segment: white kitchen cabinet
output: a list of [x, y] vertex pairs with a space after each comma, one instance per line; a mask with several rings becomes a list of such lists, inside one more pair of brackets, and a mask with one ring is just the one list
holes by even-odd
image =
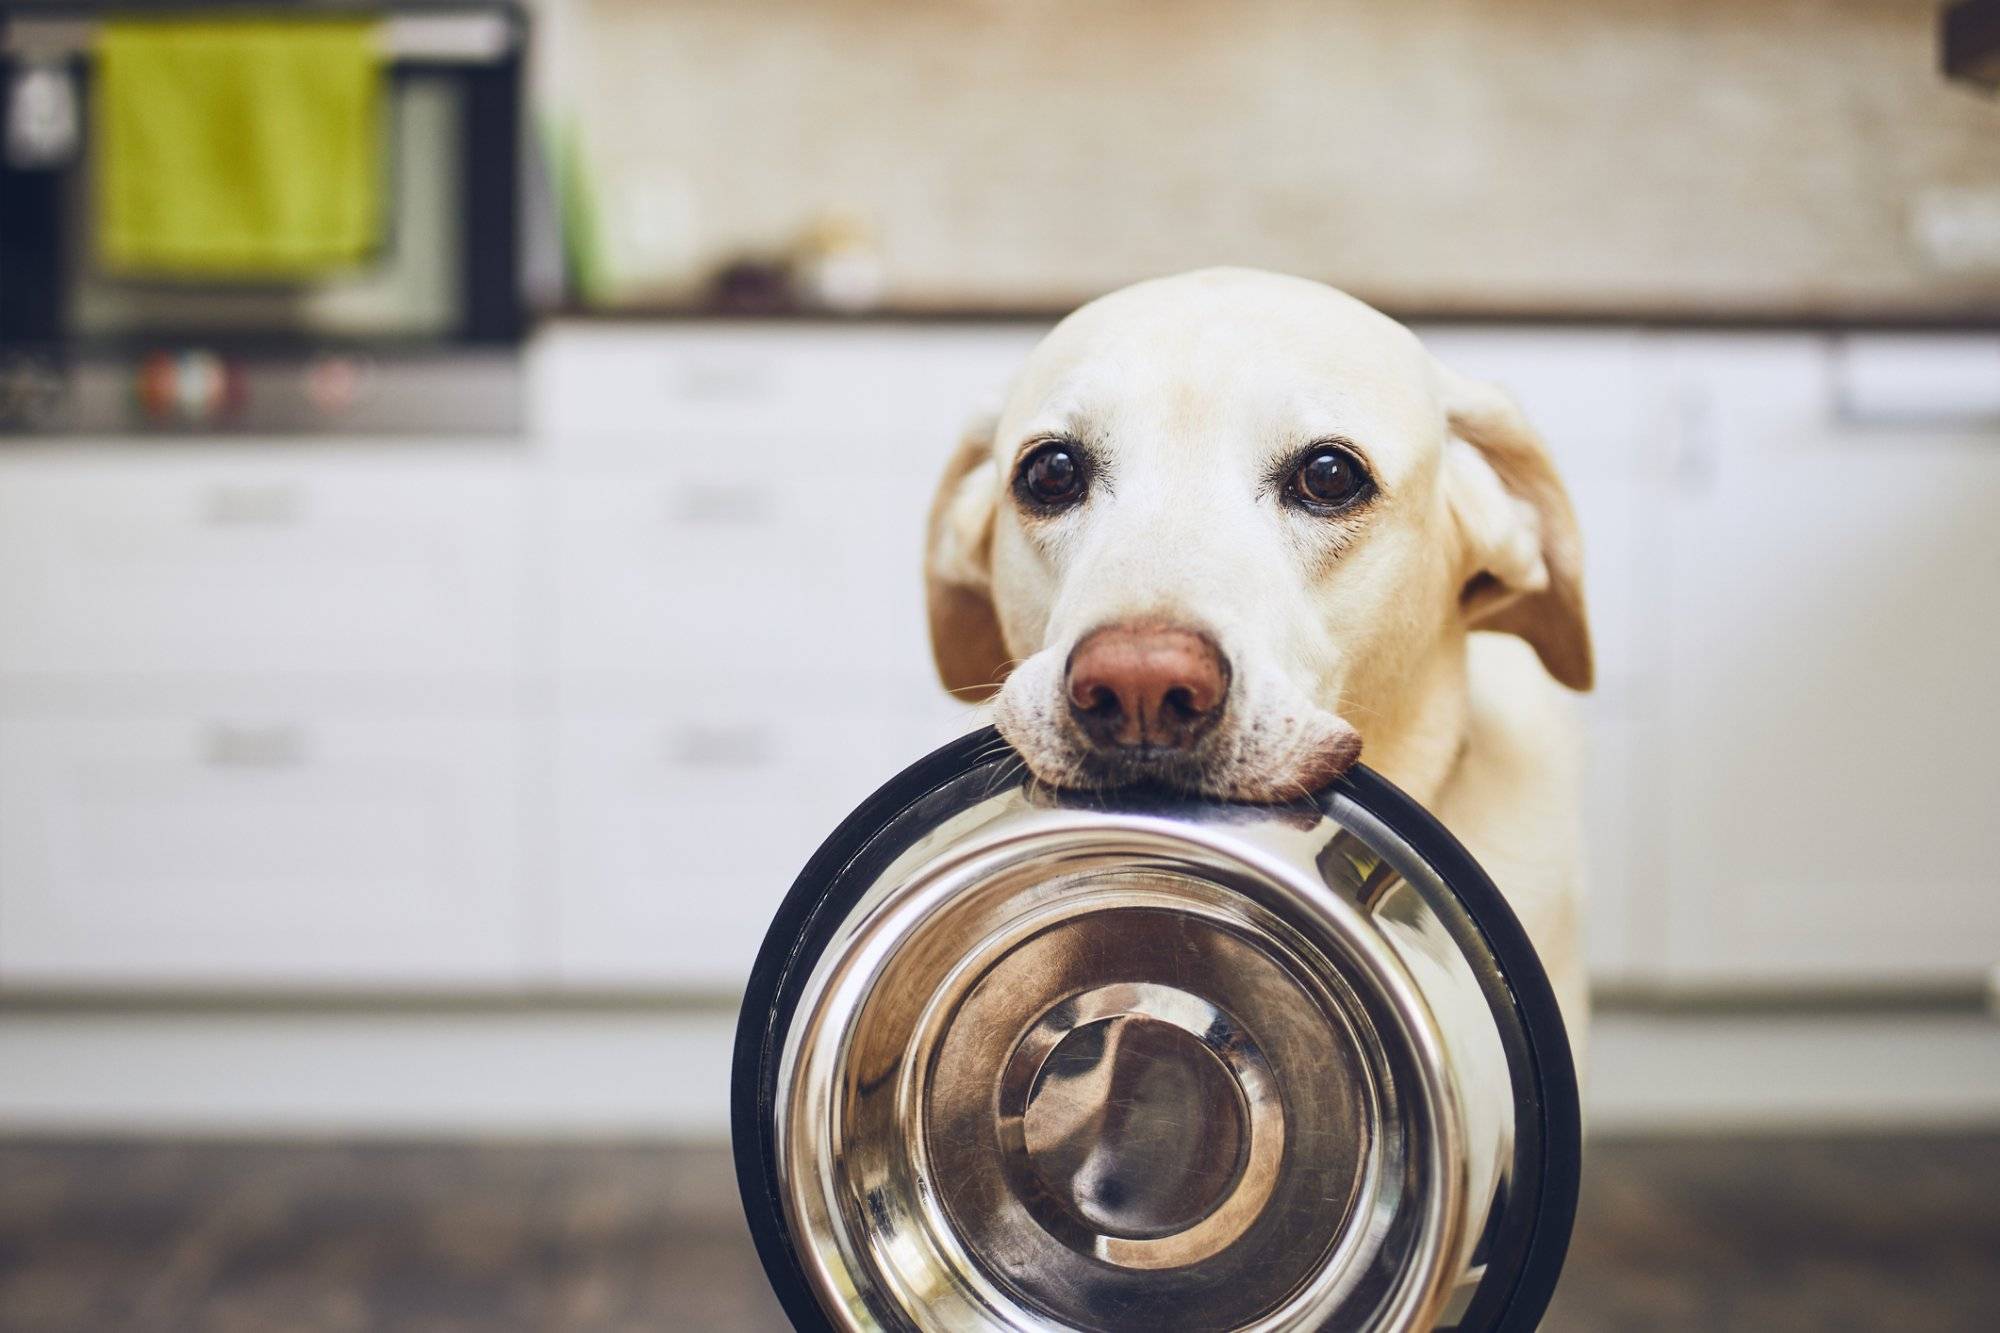
[[1660, 975], [1667, 984], [1771, 987], [1972, 983], [2000, 958], [2000, 822], [1993, 818], [2000, 715], [1992, 700], [1993, 661], [2000, 657], [2000, 433], [1989, 418], [1865, 421], [1843, 412], [1835, 348], [1808, 337], [1689, 337], [1678, 340], [1670, 367], [1683, 434], [1669, 506], [1665, 700]]
[[1664, 517], [1657, 499], [1659, 487], [1638, 475], [1610, 476], [1598, 471], [1568, 482], [1585, 543], [1585, 586], [1595, 655], [1596, 681], [1592, 692], [1573, 701], [1583, 727], [1587, 766], [1581, 801], [1587, 884], [1586, 957], [1592, 976], [1605, 983], [1633, 981], [1645, 973], [1652, 944], [1644, 932], [1648, 899], [1657, 892], [1659, 875], [1646, 849], [1645, 801], [1647, 760], [1657, 742], [1657, 717], [1660, 688], [1659, 627], [1648, 606], [1659, 578], [1657, 567]]
[[932, 679], [922, 589], [923, 525], [932, 480], [911, 469], [883, 475], [880, 456], [857, 457], [851, 471], [817, 472], [765, 466], [753, 441], [727, 449], [728, 464], [674, 461], [646, 473], [579, 475], [558, 481], [558, 667], [566, 681], [635, 676], [656, 683], [710, 681], [788, 666], [807, 698], [830, 675], [891, 676], [917, 687]]
[[815, 848], [856, 804], [898, 771], [970, 725], [968, 718], [937, 694], [861, 711], [868, 701], [835, 697], [797, 698], [782, 680], [775, 689], [740, 688], [647, 715], [573, 715], [562, 721], [558, 746], [557, 970], [563, 982], [588, 988], [634, 985], [658, 989], [727, 992], [742, 987], [770, 917]]
[[570, 987], [729, 992], [741, 987], [771, 914], [815, 847], [854, 805], [897, 771], [972, 724], [970, 711], [945, 697], [931, 664], [922, 586], [923, 526], [937, 476], [966, 419], [995, 400], [1035, 335], [1017, 329], [837, 331], [583, 331], [544, 349], [542, 361], [552, 459], [557, 726], [556, 977]]
[[524, 536], [519, 468], [470, 456], [441, 465], [400, 460], [378, 449], [297, 461], [275, 445], [246, 442], [222, 448], [152, 452], [79, 448], [69, 457], [42, 450], [0, 464], [0, 672], [131, 676], [383, 672], [431, 676], [514, 671], [521, 645]]
[[1435, 356], [1460, 374], [1503, 384], [1547, 443], [1573, 501], [1583, 536], [1586, 592], [1596, 664], [1595, 690], [1574, 701], [1587, 753], [1580, 813], [1586, 862], [1585, 946], [1589, 971], [1599, 982], [1628, 983], [1645, 975], [1658, 943], [1646, 935], [1647, 906], [1659, 878], [1646, 853], [1647, 829], [1640, 813], [1646, 757], [1654, 734], [1647, 719], [1658, 709], [1658, 626], [1649, 606], [1664, 518], [1659, 480], [1662, 438], [1653, 342], [1640, 332], [1617, 329], [1543, 329], [1440, 327], [1418, 330]]
[[922, 588], [923, 526], [939, 472], [966, 419], [996, 400], [1036, 334], [1014, 328], [785, 330], [735, 328], [666, 330], [568, 329], [538, 353], [538, 379], [552, 461], [557, 670], [566, 697], [633, 685], [703, 684], [786, 667], [804, 689], [849, 677], [898, 681], [912, 691], [933, 688]]
[[1644, 758], [1656, 737], [1650, 725], [1592, 701], [1582, 707], [1586, 751], [1580, 813], [1584, 837], [1584, 945], [1589, 975], [1598, 984], [1631, 984], [1649, 979], [1658, 939], [1648, 932], [1648, 902], [1656, 901], [1660, 876], [1650, 862], [1649, 825], [1645, 810]]
[[1639, 477], [1590, 477], [1570, 482], [1568, 486], [1584, 541], [1584, 580], [1596, 675], [1590, 701], [1597, 713], [1612, 712], [1626, 718], [1645, 711], [1658, 678], [1657, 635], [1646, 608], [1650, 561], [1655, 558], [1664, 520], [1656, 500], [1657, 486]]
[[[648, 327], [559, 328], [536, 349], [538, 435], [519, 447], [79, 446], [0, 454], [0, 987], [497, 988], [530, 985], [725, 993], [739, 986], [770, 912], [819, 839], [878, 782], [972, 722], [933, 679], [921, 598], [922, 525], [936, 474], [967, 413], [997, 398], [1035, 329]], [[1598, 978], [1672, 988], [1961, 984], [2000, 958], [1999, 826], [1987, 816], [2000, 720], [1984, 685], [2000, 636], [1991, 589], [2000, 573], [2000, 393], [2000, 342], [1457, 328], [1424, 331], [1446, 363], [1511, 386], [1556, 453], [1583, 522], [1601, 688], [1579, 704], [1593, 752], [1583, 807], [1593, 895], [1588, 954]]]
[[820, 456], [832, 466], [854, 442], [893, 436], [899, 444], [892, 460], [924, 470], [940, 465], [955, 433], [974, 412], [997, 405], [1008, 382], [1043, 330], [1034, 326], [785, 326], [705, 323], [664, 328], [622, 324], [568, 327], [543, 340], [533, 356], [537, 432], [566, 456], [684, 457], [754, 440], [761, 456], [785, 460]]
[[497, 986], [519, 981], [523, 958], [521, 734], [518, 719], [243, 715], [220, 709], [200, 715], [0, 717], [0, 986], [261, 988]]
[[1439, 326], [1418, 329], [1426, 347], [1444, 364], [1463, 375], [1500, 384], [1517, 401], [1554, 456], [1564, 478], [1572, 487], [1603, 478], [1626, 480], [1650, 466], [1656, 430], [1648, 339], [1644, 334], [1628, 329], [1545, 329]]

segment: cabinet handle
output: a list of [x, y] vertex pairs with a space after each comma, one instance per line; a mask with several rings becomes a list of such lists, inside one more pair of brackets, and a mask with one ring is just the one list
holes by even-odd
[[295, 767], [306, 761], [306, 739], [302, 729], [292, 724], [251, 724], [216, 722], [207, 726], [203, 747], [204, 757], [209, 764], [222, 767], [268, 768]]
[[715, 768], [750, 768], [769, 765], [778, 754], [775, 739], [768, 727], [751, 724], [737, 725], [693, 725], [677, 729], [667, 737], [664, 749], [668, 761], [678, 766]]
[[224, 483], [211, 488], [204, 496], [201, 511], [203, 520], [211, 526], [281, 526], [295, 523], [303, 516], [304, 504], [302, 493], [296, 486], [286, 483]]
[[705, 526], [742, 526], [768, 524], [775, 519], [777, 507], [769, 490], [762, 483], [746, 482], [690, 482], [675, 490], [669, 498], [667, 508], [669, 521], [679, 524]]
[[2000, 425], [2000, 347], [1993, 339], [1934, 335], [1844, 335], [1833, 340], [1830, 351], [1831, 414], [1839, 425], [1857, 428], [1956, 430], [1989, 434]]
[[683, 400], [700, 403], [742, 404], [775, 398], [777, 389], [779, 367], [769, 358], [752, 360], [701, 359], [685, 362], [679, 367], [670, 391]]

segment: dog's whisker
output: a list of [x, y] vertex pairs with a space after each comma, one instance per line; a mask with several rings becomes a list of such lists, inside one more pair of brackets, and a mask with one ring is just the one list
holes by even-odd
[[[956, 686], [945, 686], [945, 692], [955, 697], [962, 695], [991, 692], [998, 687], [998, 679], [968, 685]], [[1027, 657], [1014, 657], [996, 664], [992, 671], [992, 675], [997, 678], [1002, 678], [1026, 661]]]
[[1345, 695], [1337, 697], [1334, 711], [1337, 715], [1344, 716], [1355, 713], [1380, 720], [1385, 716], [1382, 712], [1352, 700]]

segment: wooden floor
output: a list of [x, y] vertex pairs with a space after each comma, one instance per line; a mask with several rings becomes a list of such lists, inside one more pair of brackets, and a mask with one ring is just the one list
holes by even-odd
[[[735, 1333], [785, 1329], [748, 1246], [723, 1153], [644, 1147], [0, 1144], [0, 1329], [34, 1333], [203, 1330], [688, 1330]], [[1976, 1138], [1703, 1141], [1600, 1145], [1593, 1152], [1571, 1261], [1549, 1330], [1815, 1330], [1992, 1330], [2000, 1323], [2000, 1136]]]

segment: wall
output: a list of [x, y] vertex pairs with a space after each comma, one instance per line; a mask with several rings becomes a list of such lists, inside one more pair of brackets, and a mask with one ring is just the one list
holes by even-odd
[[1936, 74], [1936, 6], [1928, 0], [1593, 0], [1369, 0], [1306, 4], [1283, 0], [963, 0], [909, 7], [876, 0], [781, 0], [749, 7], [713, 0], [557, 0], [548, 80], [579, 118], [622, 302], [672, 300], [724, 256], [788, 242], [827, 210], [860, 214], [880, 236], [899, 307], [1053, 308], [1139, 276], [1228, 260], [1327, 277], [1401, 313], [1647, 313], [1781, 317], [1994, 316], [2000, 303], [2000, 107]]

